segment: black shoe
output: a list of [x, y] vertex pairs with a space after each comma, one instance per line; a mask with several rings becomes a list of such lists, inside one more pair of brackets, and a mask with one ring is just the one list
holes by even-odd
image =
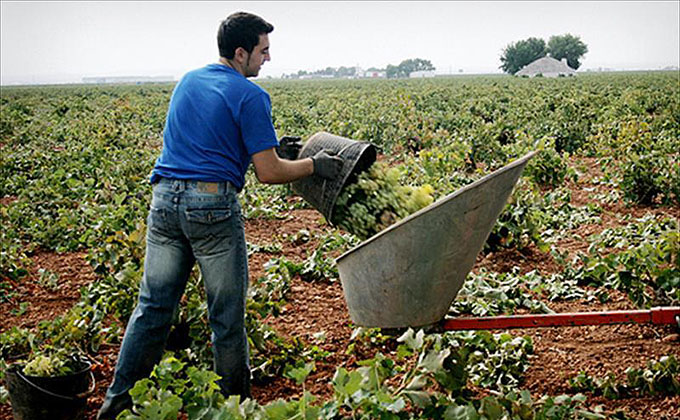
[[98, 420], [113, 420], [123, 411], [133, 406], [132, 400], [129, 394], [125, 393], [124, 395], [121, 395], [112, 399], [105, 399], [104, 403], [100, 409], [96, 418]]

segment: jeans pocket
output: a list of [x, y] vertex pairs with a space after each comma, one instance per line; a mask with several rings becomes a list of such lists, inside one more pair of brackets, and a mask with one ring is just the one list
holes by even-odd
[[197, 255], [210, 255], [227, 252], [232, 248], [231, 240], [238, 225], [235, 221], [236, 219], [231, 208], [225, 207], [223, 208], [200, 208], [194, 209], [188, 208], [185, 212], [187, 224], [187, 234]]

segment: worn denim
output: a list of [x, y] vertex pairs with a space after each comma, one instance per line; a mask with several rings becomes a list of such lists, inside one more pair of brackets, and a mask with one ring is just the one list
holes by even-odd
[[248, 281], [247, 254], [241, 210], [234, 187], [228, 183], [208, 185], [192, 181], [162, 179], [153, 188], [153, 198], [147, 222], [147, 243], [143, 277], [140, 288], [138, 303], [130, 318], [121, 347], [113, 383], [107, 391], [105, 406], [130, 398], [127, 393], [137, 380], [148, 376], [154, 365], [161, 360], [173, 316], [195, 262], [199, 264], [206, 292], [212, 337], [215, 372], [223, 378], [218, 382], [224, 394], [250, 396], [250, 371], [247, 339], [244, 322], [245, 302]]

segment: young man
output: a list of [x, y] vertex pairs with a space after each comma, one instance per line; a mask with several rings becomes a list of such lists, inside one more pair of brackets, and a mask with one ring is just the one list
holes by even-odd
[[231, 15], [221, 23], [218, 32], [219, 62], [187, 73], [175, 87], [170, 103], [165, 127], [163, 148], [152, 172], [153, 196], [147, 223], [147, 243], [144, 274], [140, 287], [138, 304], [130, 318], [121, 347], [114, 378], [98, 415], [99, 419], [115, 418], [122, 410], [131, 406], [129, 391], [137, 380], [147, 377], [162, 356], [173, 316], [193, 266], [198, 261], [206, 291], [212, 336], [215, 372], [222, 377], [219, 383], [224, 395], [250, 396], [250, 372], [247, 339], [244, 325], [246, 292], [248, 280], [247, 255], [241, 211], [236, 195], [244, 186], [246, 169], [252, 160], [258, 180], [264, 183], [285, 183], [311, 175], [332, 179], [338, 176], [342, 167], [342, 160], [323, 151], [310, 158], [295, 160], [281, 159], [278, 154], [295, 158], [297, 150], [285, 150], [285, 144], [279, 145], [271, 119], [270, 95], [246, 78], [258, 75], [261, 66], [270, 59], [268, 35], [274, 27], [256, 15], [239, 12]]

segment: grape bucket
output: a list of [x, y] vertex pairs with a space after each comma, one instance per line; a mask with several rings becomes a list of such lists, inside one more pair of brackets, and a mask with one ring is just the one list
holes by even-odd
[[292, 190], [303, 198], [316, 209], [321, 212], [329, 223], [333, 224], [333, 210], [335, 203], [343, 188], [354, 181], [357, 175], [370, 167], [376, 161], [377, 153], [375, 146], [370, 143], [353, 140], [323, 132], [319, 132], [310, 137], [305, 143], [300, 152], [298, 159], [310, 157], [323, 149], [342, 158], [343, 166], [339, 177], [335, 180], [331, 181], [315, 175], [307, 177], [292, 183]]
[[88, 398], [93, 392], [95, 388], [95, 381], [91, 368], [91, 363], [83, 360], [80, 364], [81, 368], [72, 374], [60, 376], [46, 377], [31, 376], [23, 373], [24, 364], [13, 364], [4, 372], [12, 407], [13, 416], [15, 420], [76, 420], [84, 418], [84, 413]]
[[428, 326], [443, 319], [475, 261], [524, 168], [534, 151], [475, 182], [460, 189], [396, 223], [368, 239], [339, 257], [336, 261], [351, 319], [358, 325], [368, 327], [394, 328]]

